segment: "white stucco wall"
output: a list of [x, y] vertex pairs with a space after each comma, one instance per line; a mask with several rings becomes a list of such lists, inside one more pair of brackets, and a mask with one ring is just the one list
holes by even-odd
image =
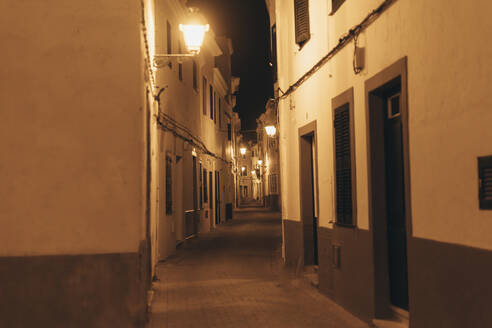
[[143, 204], [143, 125], [140, 40], [140, 10], [138, 1], [37, 1], [4, 1], [0, 3], [0, 38], [2, 42], [0, 77], [0, 152], [0, 256], [136, 252], [142, 236]]
[[[353, 43], [346, 47], [291, 96], [280, 103], [283, 218], [299, 221], [299, 200], [298, 188], [292, 188], [299, 185], [298, 160], [298, 128], [314, 120], [318, 121], [320, 224], [327, 227], [334, 218], [333, 191], [332, 109], [331, 99], [354, 86], [358, 228], [368, 229], [367, 151], [364, 82], [402, 57], [408, 56], [408, 88], [411, 194], [413, 236], [440, 241], [492, 249], [492, 211], [479, 211], [478, 197], [477, 157], [492, 154], [492, 139], [492, 102], [489, 94], [490, 86], [492, 45], [486, 41], [485, 32], [492, 29], [492, 22], [488, 15], [492, 9], [492, 5], [486, 1], [469, 2], [450, 1], [399, 0], [360, 35], [360, 45], [366, 47], [366, 68], [357, 77], [352, 70]], [[278, 33], [279, 85], [284, 91], [336, 44], [339, 38], [382, 2], [377, 0], [347, 0], [333, 16], [329, 16], [331, 2], [322, 0], [310, 0], [311, 39], [300, 51], [294, 41], [293, 1], [276, 1], [276, 17]]]

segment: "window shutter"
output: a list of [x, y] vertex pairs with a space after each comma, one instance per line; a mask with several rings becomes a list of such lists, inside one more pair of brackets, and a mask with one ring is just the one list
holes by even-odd
[[304, 43], [310, 39], [310, 34], [309, 11], [309, 0], [294, 0], [295, 20], [295, 29], [296, 43], [300, 45], [304, 44]]
[[492, 156], [488, 156], [490, 157], [485, 157], [479, 158], [479, 193], [480, 209], [492, 209]]
[[335, 153], [336, 161], [335, 165], [336, 173], [336, 203], [337, 223], [343, 225], [353, 225], [352, 204], [352, 170], [351, 147], [350, 114], [350, 108], [348, 103], [336, 109], [335, 110], [334, 120], [335, 138]]

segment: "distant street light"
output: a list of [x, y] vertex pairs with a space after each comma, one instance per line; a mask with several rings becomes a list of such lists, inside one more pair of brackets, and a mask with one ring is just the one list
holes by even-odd
[[253, 169], [251, 172], [252, 175], [255, 175], [256, 173], [255, 169], [254, 171]]
[[260, 165], [260, 167], [263, 163], [263, 161], [262, 160], [258, 160], [258, 165]]
[[242, 147], [241, 149], [240, 147], [240, 152], [242, 156], [243, 154], [243, 157], [246, 153], [246, 148]]
[[268, 126], [266, 126], [265, 129], [268, 136], [273, 137], [276, 135], [276, 127], [272, 125]]

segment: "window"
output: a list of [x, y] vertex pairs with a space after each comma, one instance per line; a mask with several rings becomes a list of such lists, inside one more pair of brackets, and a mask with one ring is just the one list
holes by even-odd
[[221, 130], [222, 126], [222, 103], [220, 95], [218, 99], [219, 115], [219, 127]]
[[245, 166], [243, 171], [242, 169], [242, 176], [246, 177], [248, 174], [248, 168], [246, 167]]
[[331, 14], [335, 13], [338, 9], [344, 2], [346, 0], [332, 0], [332, 9]]
[[216, 93], [214, 91], [214, 96], [213, 103], [214, 105], [213, 118], [215, 125], [217, 122], [217, 100], [218, 98]]
[[214, 115], [214, 92], [213, 87], [211, 84], [209, 87], [209, 93], [210, 113], [210, 117], [213, 121]]
[[[180, 81], [183, 81], [183, 65], [182, 63], [178, 63], [178, 77]], [[181, 42], [182, 41], [179, 41], [178, 46], [178, 52], [181, 53], [182, 53]]]
[[[167, 52], [168, 54], [172, 54], [172, 34], [171, 25], [169, 21], [168, 20], [166, 24], [167, 30]], [[172, 64], [170, 60], [168, 65], [171, 69], [172, 68]]]
[[231, 141], [232, 139], [232, 134], [231, 125], [229, 122], [227, 125], [228, 141]]
[[479, 173], [479, 197], [480, 209], [484, 209], [491, 210], [492, 208], [492, 155], [487, 157], [482, 157], [478, 159]]
[[268, 148], [271, 150], [275, 151], [277, 148], [277, 139], [275, 137], [272, 137], [268, 138]]
[[166, 214], [172, 214], [172, 164], [172, 160], [170, 156], [171, 155], [166, 155], [166, 184], [165, 188], [166, 204]]
[[205, 169], [203, 169], [203, 191], [204, 203], [207, 203], [208, 201], [207, 181], [207, 170]]
[[212, 171], [210, 171], [209, 174], [209, 207], [211, 210], [213, 207], [213, 180]]
[[277, 182], [278, 177], [277, 174], [273, 174], [269, 175], [269, 184], [270, 194], [277, 194], [278, 192], [278, 186]]
[[203, 111], [203, 115], [207, 115], [207, 79], [204, 77], [203, 76], [202, 83], [202, 95]]
[[336, 224], [343, 226], [355, 226], [356, 209], [355, 188], [355, 165], [353, 109], [353, 89], [350, 89], [332, 100], [333, 113], [334, 133], [334, 155], [335, 161], [334, 166], [335, 170]]
[[310, 39], [310, 33], [309, 10], [309, 0], [294, 0], [295, 22], [295, 39], [297, 44], [301, 47]]
[[193, 61], [193, 87], [195, 91], [198, 91], [198, 72], [197, 65], [195, 61]]
[[271, 40], [272, 46], [272, 66], [273, 82], [277, 82], [277, 39], [276, 24], [272, 26], [271, 34], [272, 42]]
[[203, 207], [203, 200], [202, 196], [203, 192], [203, 184], [202, 167], [202, 163], [200, 163], [199, 166], [199, 180], [200, 186], [199, 195], [199, 199], [200, 209], [204, 208]]

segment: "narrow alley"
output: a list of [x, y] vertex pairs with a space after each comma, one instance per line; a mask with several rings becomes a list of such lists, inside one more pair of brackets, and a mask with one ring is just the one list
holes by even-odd
[[284, 268], [281, 259], [281, 221], [279, 213], [255, 209], [247, 209], [236, 212], [234, 220], [224, 225], [218, 226], [215, 232], [211, 232], [190, 240], [180, 247], [175, 255], [160, 263], [157, 268], [158, 281], [154, 282], [153, 288], [155, 292], [150, 323], [150, 328], [179, 327], [345, 327], [367, 327], [367, 325], [344, 310], [305, 281]]

